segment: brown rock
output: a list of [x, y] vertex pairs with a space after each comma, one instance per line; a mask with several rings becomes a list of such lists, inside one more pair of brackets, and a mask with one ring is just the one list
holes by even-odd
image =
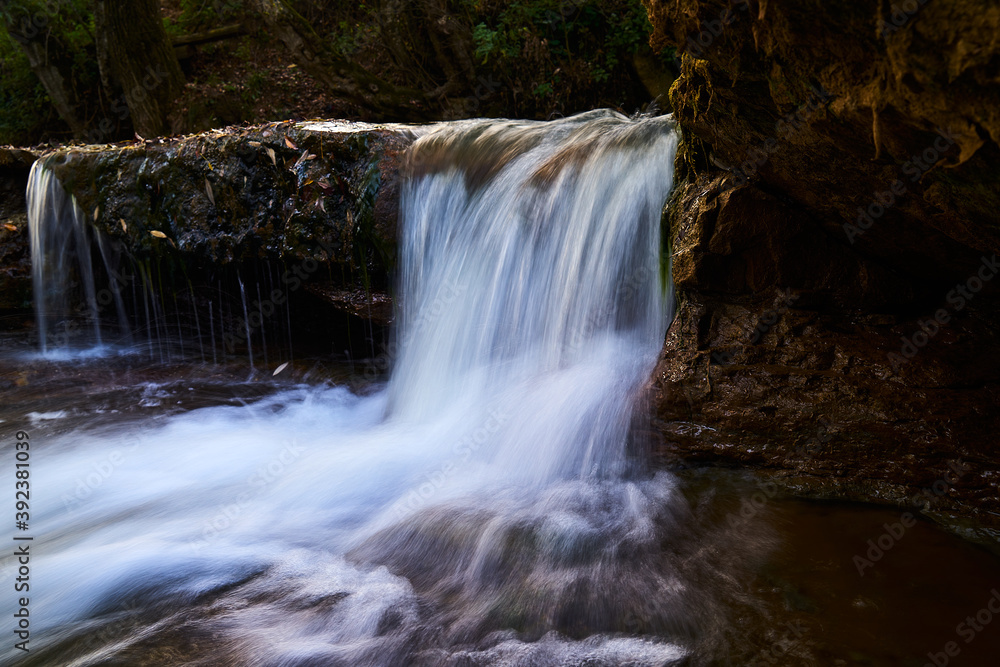
[[994, 334], [1000, 321], [995, 282], [978, 282], [977, 272], [993, 277], [993, 254], [999, 251], [1000, 111], [996, 69], [1000, 8], [983, 1], [925, 3], [893, 24], [883, 2], [830, 1], [645, 0], [655, 27], [654, 47], [675, 46], [682, 55], [682, 74], [671, 89], [671, 103], [686, 138], [677, 162], [681, 183], [669, 211], [679, 309], [656, 374], [659, 425], [665, 441], [659, 452], [668, 460], [751, 465], [816, 494], [901, 503], [942, 477], [959, 458], [970, 469], [930, 502], [932, 512], [957, 512], [995, 526], [1000, 513], [997, 485], [1000, 455], [994, 435], [1000, 428], [1000, 359]]

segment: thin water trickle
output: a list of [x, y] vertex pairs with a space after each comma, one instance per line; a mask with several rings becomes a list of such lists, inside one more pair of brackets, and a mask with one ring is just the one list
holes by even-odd
[[220, 348], [222, 351], [223, 362], [225, 362], [229, 352], [225, 335], [226, 320], [223, 308], [223, 303], [225, 302], [225, 298], [222, 287], [220, 282], [218, 292], [219, 290], [219, 331], [221, 338]]
[[242, 279], [238, 276], [243, 314], [243, 318], [247, 347], [248, 353], [248, 357], [251, 373], [255, 371], [254, 363], [253, 350], [251, 338], [250, 321], [248, 309], [246, 293]]
[[[153, 359], [153, 321], [150, 309], [150, 300], [149, 287], [147, 278], [147, 274], [143, 269], [142, 265], [140, 265], [141, 277], [142, 278], [141, 289], [143, 297], [143, 307], [146, 319], [146, 324], [147, 344], [149, 352], [149, 358]], [[161, 363], [162, 361], [162, 352], [161, 354]]]
[[212, 305], [212, 300], [208, 300], [208, 308], [210, 331], [210, 336], [212, 348], [212, 359], [213, 365], [217, 365], [218, 363], [216, 347], [214, 320], [214, 313]]
[[174, 312], [177, 325], [178, 343], [180, 346], [181, 354], [181, 358], [186, 357], [185, 343], [186, 335], [185, 337], [181, 319], [181, 310], [178, 303], [177, 292], [174, 290], [173, 297], [174, 306], [173, 311]]
[[287, 338], [289, 361], [294, 362], [294, 350], [292, 333], [291, 298], [285, 298], [285, 307], [287, 331], [288, 339]]
[[[36, 315], [40, 347], [44, 355], [52, 347], [68, 347], [76, 342], [70, 319], [74, 313], [85, 317], [91, 324], [91, 339], [84, 342], [88, 347], [101, 344], [100, 314], [92, 264], [91, 231], [85, 215], [71, 196], [66, 193], [51, 171], [44, 168], [42, 161], [36, 161], [30, 172], [27, 201]], [[82, 287], [84, 304], [75, 308], [69, 303], [75, 282]], [[58, 333], [54, 329], [61, 324], [64, 329]]]
[[[261, 335], [261, 346], [264, 365], [264, 369], [269, 367], [267, 352], [266, 322], [262, 322], [260, 327]], [[257, 304], [258, 312], [263, 312], [260, 310], [262, 302], [259, 280], [256, 284], [257, 300]]]
[[[189, 291], [191, 298], [192, 310], [195, 324], [196, 334], [196, 338], [198, 342], [200, 358], [203, 363], [205, 360], [205, 354], [203, 334], [200, 325], [200, 318], [198, 314], [198, 306], [196, 297], [193, 286], [189, 284]], [[209, 313], [211, 310], [209, 305], [209, 307]]]

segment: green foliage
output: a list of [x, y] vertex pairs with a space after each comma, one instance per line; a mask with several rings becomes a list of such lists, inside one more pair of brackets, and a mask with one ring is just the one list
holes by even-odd
[[543, 98], [547, 97], [551, 95], [555, 92], [552, 83], [544, 82], [535, 87], [532, 94], [539, 98]]
[[267, 78], [266, 74], [260, 71], [253, 71], [247, 79], [244, 87], [241, 92], [241, 97], [244, 104], [248, 107], [252, 107], [262, 96], [267, 82]]
[[[474, 115], [542, 118], [609, 105], [631, 113], [649, 100], [632, 65], [635, 54], [647, 48], [650, 26], [640, 0], [444, 0], [439, 4], [373, 0], [351, 3], [341, 0], [294, 0], [290, 2], [340, 56], [358, 63], [380, 78], [428, 92], [450, 84], [445, 102]], [[204, 129], [204, 122], [190, 120], [206, 110], [206, 122], [233, 122], [301, 114], [294, 92], [287, 94], [285, 69], [269, 65], [285, 46], [265, 30], [257, 30], [240, 41], [201, 45], [188, 80], [205, 84], [181, 102], [180, 130]], [[101, 87], [97, 64], [91, 0], [11, 0], [0, 4], [7, 25], [44, 39], [49, 54], [61, 57], [60, 67], [80, 104], [77, 113], [89, 129], [110, 116], [118, 124], [101, 139], [130, 135], [128, 121], [109, 111], [111, 102]], [[12, 34], [0, 22], [0, 143], [28, 144], [50, 139], [68, 141], [70, 137]], [[253, 27], [253, 14], [241, 0], [171, 0], [165, 28], [172, 38], [249, 19]], [[351, 108], [335, 103], [336, 112], [352, 115]], [[264, 64], [257, 72], [244, 66], [250, 61]], [[662, 65], [670, 62], [671, 52], [660, 55]], [[434, 30], [448, 20], [447, 30]], [[365, 110], [360, 109], [355, 116], [365, 118]]]
[[41, 124], [52, 121], [52, 106], [41, 84], [30, 69], [27, 59], [18, 45], [9, 35], [6, 30], [0, 30], [0, 144], [15, 144], [32, 143], [29, 137], [33, 137]]
[[[51, 128], [67, 137], [48, 96], [30, 67], [19, 42], [40, 42], [45, 45], [47, 57], [61, 65], [70, 75], [67, 85], [82, 98], [99, 80], [94, 48], [94, 26], [88, 0], [13, 0], [3, 5], [0, 24], [0, 143], [27, 144], [45, 138]], [[82, 119], [92, 110], [88, 104], [77, 110]]]
[[165, 20], [164, 25], [168, 35], [174, 37], [185, 34], [219, 26], [239, 20], [244, 16], [245, 10], [242, 3], [238, 0], [179, 0], [181, 12], [175, 21]]
[[533, 101], [520, 109], [522, 115], [546, 115], [552, 111], [573, 112], [588, 104], [582, 99], [567, 100], [568, 95], [591, 97], [593, 105], [602, 105], [601, 95], [621, 82], [632, 80], [630, 60], [641, 49], [646, 48], [651, 28], [644, 8], [639, 0], [517, 0], [513, 2], [463, 2], [475, 21], [472, 36], [476, 63], [490, 70], [492, 76], [508, 82], [508, 88], [527, 88]]
[[475, 49], [474, 53], [476, 60], [482, 64], [486, 64], [490, 56], [497, 48], [497, 41], [498, 31], [490, 30], [485, 23], [479, 23], [475, 28], [473, 32], [473, 38]]
[[16, 40], [59, 39], [68, 51], [84, 49], [93, 44], [94, 23], [88, 0], [12, 0], [4, 4], [2, 11], [4, 31], [9, 39]]
[[362, 3], [358, 8], [359, 16], [352, 17], [353, 20], [342, 19], [336, 22], [335, 29], [331, 31], [327, 38], [336, 53], [348, 60], [355, 56], [369, 43], [379, 43], [378, 27], [375, 21], [373, 10]]
[[635, 53], [646, 41], [651, 30], [646, 13], [640, 2], [628, 0], [523, 0], [510, 3], [498, 14], [477, 25], [477, 48], [483, 48], [488, 53], [497, 52], [503, 58], [519, 57], [531, 39], [544, 39], [554, 59], [572, 58], [573, 53], [597, 53], [605, 67], [612, 68], [619, 63], [621, 56]]
[[[632, 61], [637, 51], [647, 50], [651, 29], [642, 0], [445, 0], [430, 10], [428, 3], [389, 2], [382, 0], [354, 5], [334, 0], [295, 0], [295, 7], [305, 16], [320, 20], [325, 14], [326, 26], [339, 25], [330, 38], [343, 54], [345, 24], [352, 27], [349, 50], [379, 75], [396, 83], [431, 90], [446, 83], [466, 61], [456, 55], [457, 45], [467, 41], [467, 57], [475, 69], [465, 90], [452, 95], [472, 97], [471, 114], [545, 118], [554, 112], [570, 113], [599, 106], [621, 106], [631, 113], [649, 99], [639, 82]], [[448, 29], [434, 36], [435, 26], [447, 21]], [[670, 59], [661, 61], [667, 69]]]

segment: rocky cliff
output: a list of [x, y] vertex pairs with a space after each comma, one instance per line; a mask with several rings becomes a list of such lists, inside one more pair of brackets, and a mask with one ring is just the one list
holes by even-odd
[[998, 519], [1000, 350], [996, 344], [1000, 191], [1000, 86], [1000, 7], [984, 2], [805, 0], [647, 0], [656, 47], [675, 46], [681, 55], [682, 71], [669, 98], [686, 138], [678, 166], [683, 180], [668, 211], [679, 309], [656, 374], [659, 453], [670, 461], [753, 466], [803, 492], [919, 506], [943, 518], [958, 514], [995, 527]]

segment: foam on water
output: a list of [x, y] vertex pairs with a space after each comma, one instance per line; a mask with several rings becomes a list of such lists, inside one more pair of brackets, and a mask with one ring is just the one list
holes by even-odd
[[[668, 118], [631, 120], [610, 112], [597, 112], [550, 123], [470, 121], [425, 132], [410, 153], [402, 199], [400, 312], [389, 387], [364, 398], [342, 388], [300, 387], [243, 407], [203, 408], [142, 425], [64, 435], [32, 444], [32, 628], [39, 643], [76, 653], [77, 664], [91, 664], [146, 648], [208, 637], [203, 657], [249, 665], [454, 665], [671, 664], [685, 654], [677, 645], [692, 634], [688, 589], [662, 549], [663, 538], [687, 513], [668, 475], [643, 476], [628, 438], [673, 309], [660, 240], [660, 213], [671, 188], [677, 137]], [[637, 614], [658, 640], [629, 636]], [[653, 596], [664, 602], [651, 613], [643, 607]], [[4, 661], [19, 657], [6, 644]], [[8, 581], [15, 563], [3, 561]]]

